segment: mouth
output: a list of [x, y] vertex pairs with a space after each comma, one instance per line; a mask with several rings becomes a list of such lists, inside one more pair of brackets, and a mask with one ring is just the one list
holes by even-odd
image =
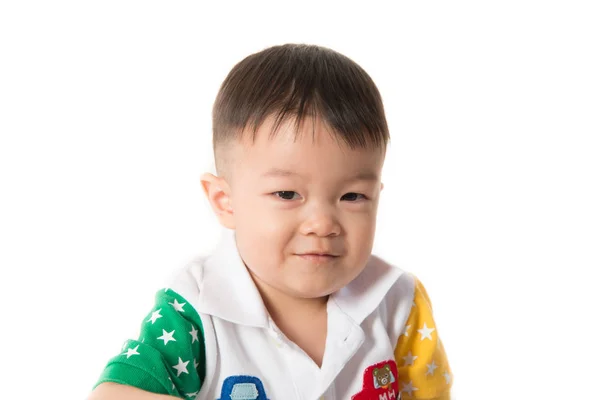
[[338, 255], [329, 254], [327, 253], [306, 253], [302, 254], [295, 254], [305, 260], [316, 263], [323, 263], [331, 261], [339, 257]]

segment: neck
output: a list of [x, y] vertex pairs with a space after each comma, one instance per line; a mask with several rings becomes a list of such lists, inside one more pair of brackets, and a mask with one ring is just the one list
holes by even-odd
[[[284, 319], [292, 317], [294, 318], [315, 315], [326, 312], [328, 296], [313, 298], [306, 298], [298, 297], [284, 293], [277, 289], [270, 286], [263, 282], [257, 277], [254, 274], [250, 273], [272, 319], [277, 323]], [[289, 312], [294, 309], [293, 313]]]
[[282, 292], [264, 283], [257, 277], [250, 273], [260, 293], [266, 308], [273, 321], [286, 337], [302, 349], [316, 364], [320, 368], [322, 363], [327, 335], [327, 306], [328, 296], [313, 298], [306, 298], [296, 297]]

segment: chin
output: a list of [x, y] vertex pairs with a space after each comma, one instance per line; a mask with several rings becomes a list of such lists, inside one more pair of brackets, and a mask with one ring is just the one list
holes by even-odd
[[333, 293], [339, 289], [331, 286], [323, 287], [325, 286], [317, 287], [313, 285], [307, 285], [304, 287], [294, 287], [289, 293], [296, 297], [307, 299], [313, 299], [325, 297]]
[[295, 293], [295, 296], [299, 298], [306, 299], [317, 299], [327, 297], [327, 296], [332, 293], [326, 292], [312, 292], [308, 293]]

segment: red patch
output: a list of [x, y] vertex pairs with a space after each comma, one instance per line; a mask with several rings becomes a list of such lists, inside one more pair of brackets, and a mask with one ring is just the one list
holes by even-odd
[[358, 393], [352, 396], [352, 400], [395, 400], [400, 399], [400, 395], [398, 387], [398, 372], [396, 363], [392, 360], [388, 360], [369, 366], [365, 371], [363, 377], [363, 389]]

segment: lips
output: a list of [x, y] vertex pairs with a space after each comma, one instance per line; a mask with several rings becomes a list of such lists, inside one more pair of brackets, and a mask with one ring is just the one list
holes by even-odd
[[305, 253], [301, 253], [297, 255], [308, 255], [325, 256], [329, 256], [336, 257], [337, 255], [331, 253], [325, 252], [309, 252]]
[[321, 263], [328, 262], [335, 259], [339, 256], [328, 253], [314, 252], [310, 253], [308, 253], [296, 254], [300, 257], [305, 260], [316, 263]]
[[335, 257], [339, 256], [336, 252], [326, 249], [315, 249], [307, 251], [300, 253], [296, 253], [296, 255], [312, 255], [327, 256], [331, 256]]

